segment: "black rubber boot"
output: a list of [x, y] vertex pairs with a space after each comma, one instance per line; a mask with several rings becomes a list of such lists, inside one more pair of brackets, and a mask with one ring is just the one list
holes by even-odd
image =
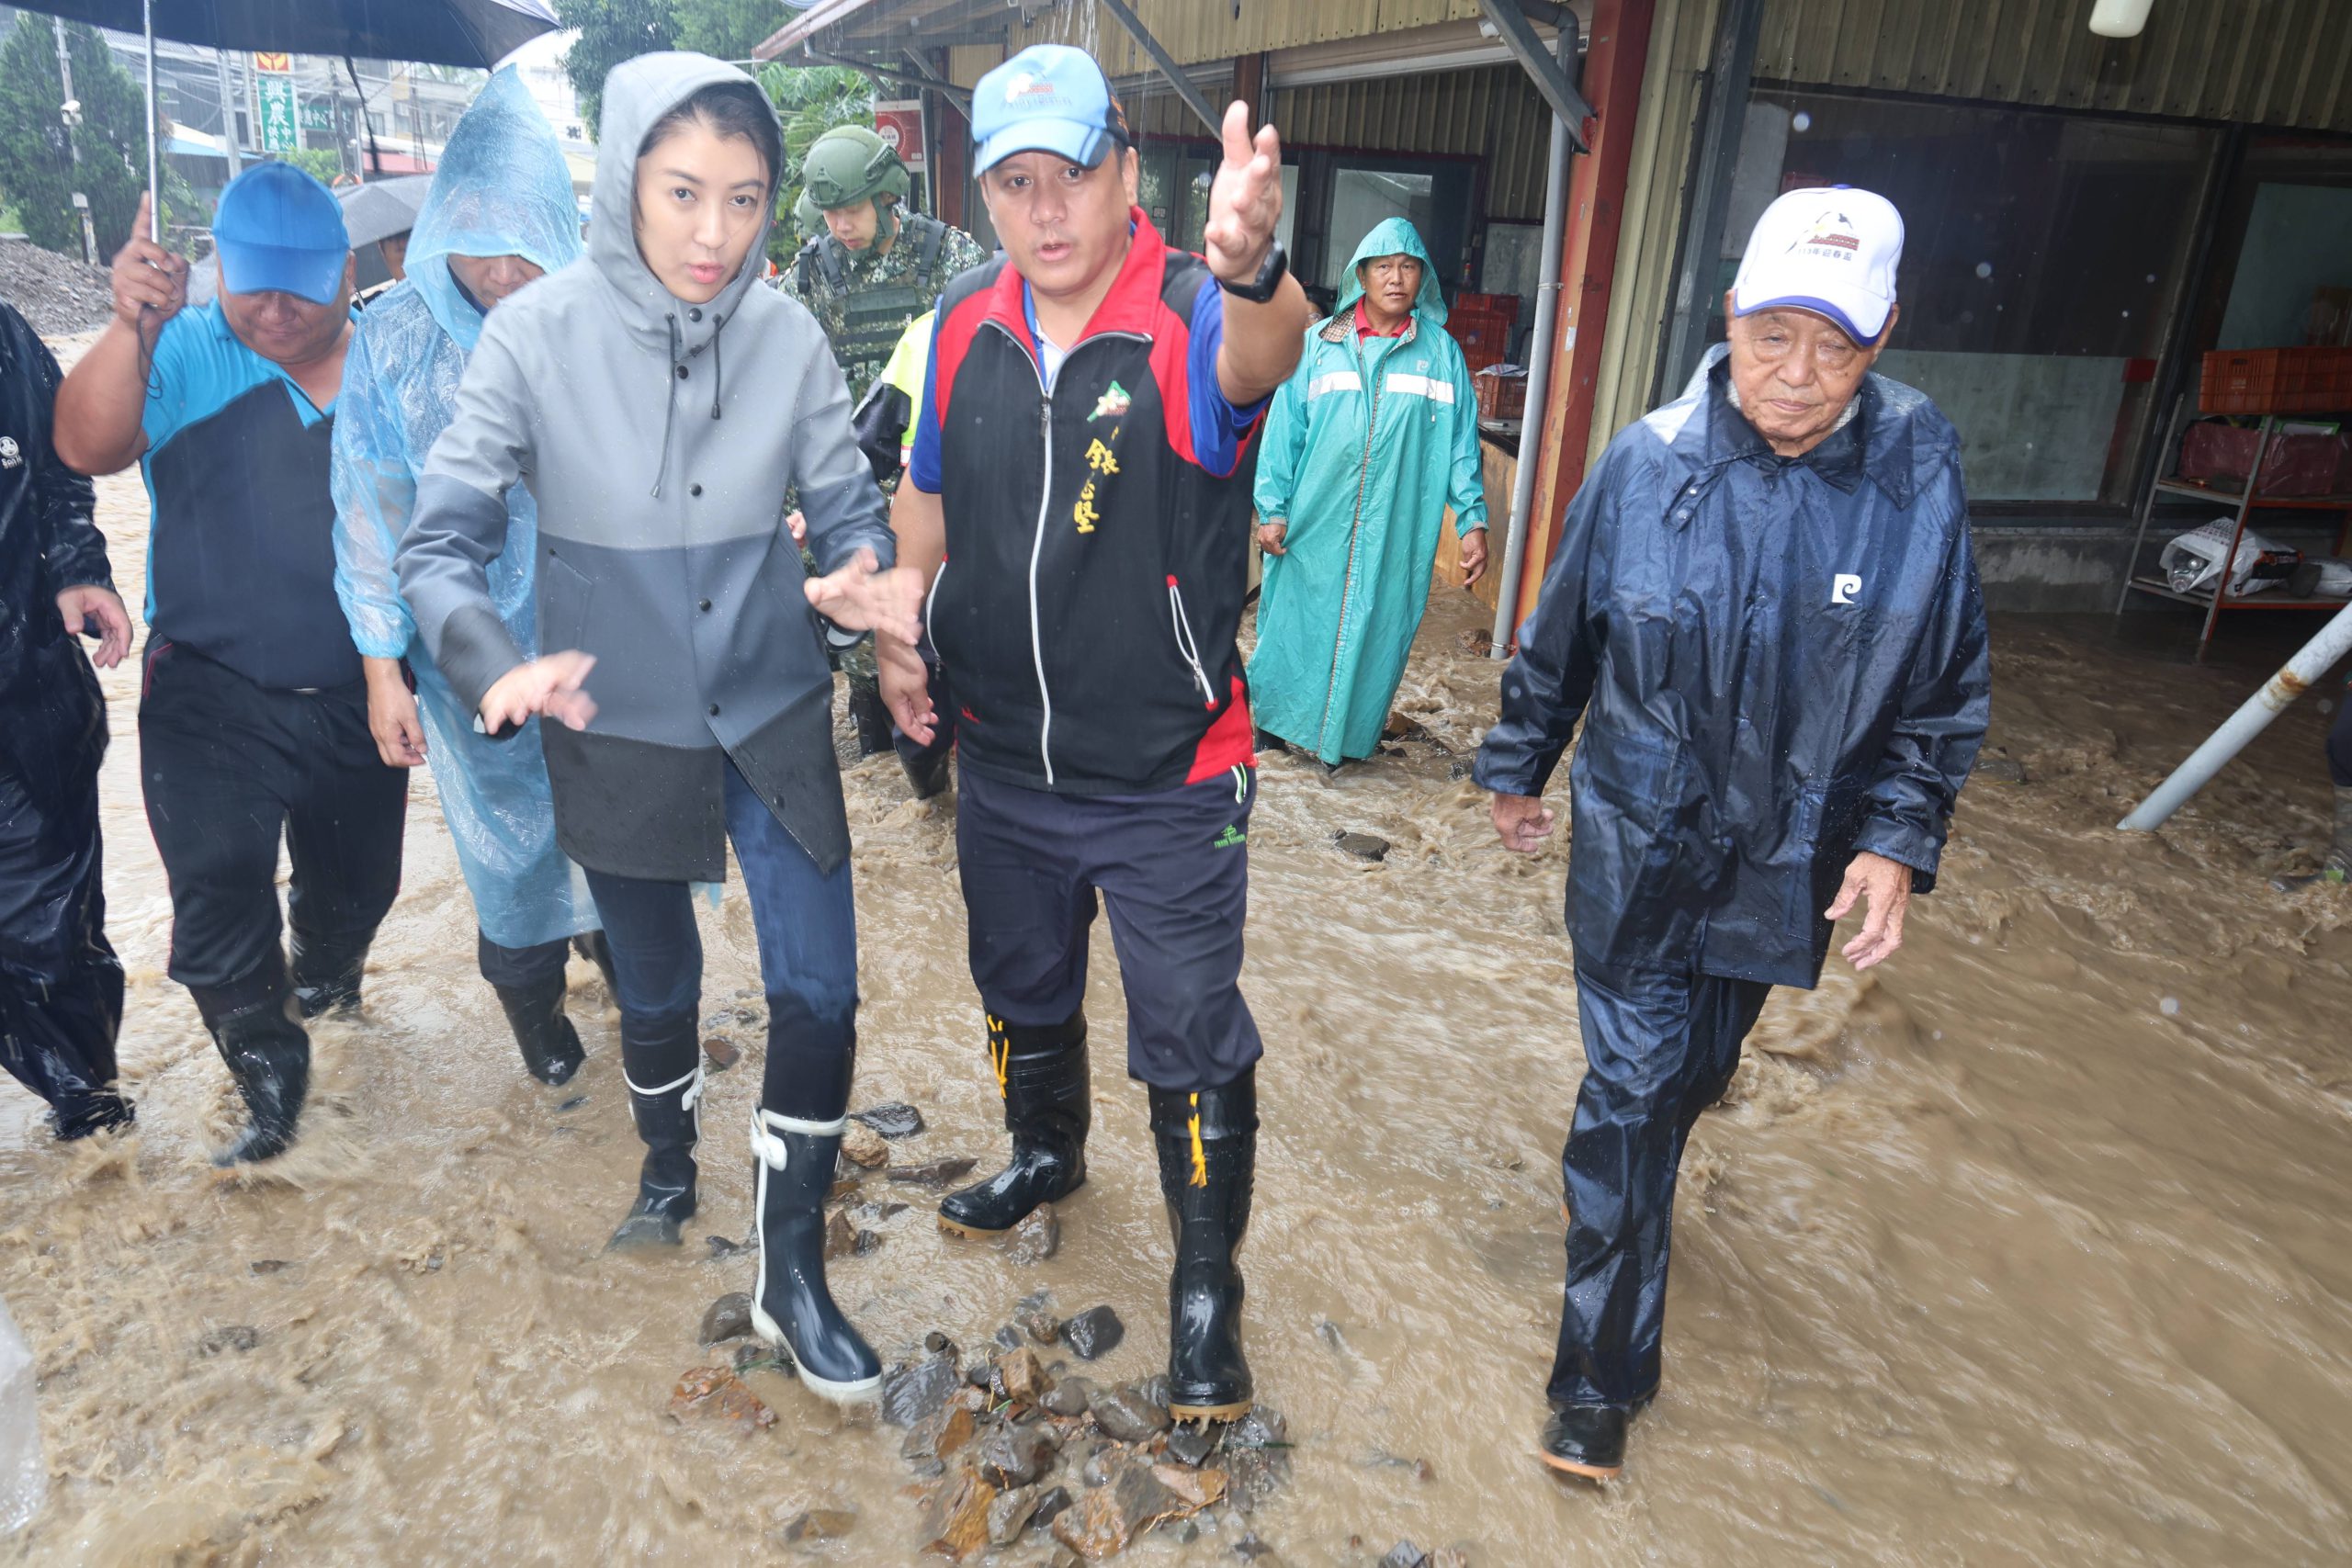
[[620, 995], [609, 942], [604, 931], [599, 930], [575, 935], [571, 941], [574, 951], [595, 965], [605, 984], [611, 1005], [617, 1007]]
[[1193, 1094], [1154, 1088], [1150, 1092], [1150, 1117], [1176, 1255], [1170, 1285], [1169, 1413], [1178, 1420], [1234, 1420], [1250, 1409], [1254, 1391], [1240, 1338], [1245, 1286], [1236, 1260], [1247, 1228], [1252, 1191], [1257, 1120], [1253, 1068], [1227, 1085]]
[[1611, 1481], [1621, 1474], [1630, 1415], [1629, 1407], [1608, 1404], [1555, 1404], [1539, 1440], [1539, 1457], [1546, 1466], [1557, 1472], [1597, 1481]]
[[564, 1011], [567, 982], [560, 970], [544, 980], [526, 987], [493, 987], [518, 1043], [526, 1070], [542, 1084], [560, 1086], [571, 1082], [585, 1057], [577, 1032]]
[[914, 798], [918, 800], [933, 799], [945, 792], [950, 783], [952, 749], [944, 749], [917, 760], [901, 753], [900, 760]]
[[888, 707], [880, 695], [877, 683], [853, 679], [849, 683], [848, 705], [854, 721], [861, 760], [893, 749], [893, 727]]
[[372, 940], [372, 931], [356, 939], [308, 936], [296, 930], [291, 943], [291, 970], [293, 992], [301, 1018], [308, 1020], [332, 1012], [353, 1011], [359, 1007], [366, 958]]
[[1062, 1200], [1086, 1180], [1084, 1146], [1091, 1121], [1086, 1020], [1081, 1010], [1059, 1024], [1044, 1026], [1008, 1025], [992, 1017], [989, 1019], [990, 1063], [999, 1077], [1006, 1130], [1012, 1134], [1012, 1156], [1003, 1171], [944, 1199], [938, 1212], [942, 1229], [962, 1235], [989, 1235], [1009, 1231], [1039, 1204]]
[[693, 1010], [636, 1029], [625, 1018], [621, 1037], [624, 1072], [637, 1131], [646, 1145], [637, 1201], [607, 1244], [607, 1251], [680, 1245], [682, 1226], [695, 1213], [697, 1167], [692, 1155], [699, 1136], [699, 1104], [704, 1078]]
[[293, 1142], [306, 1096], [310, 1065], [310, 1041], [301, 1024], [296, 1019], [292, 998], [282, 989], [266, 1000], [207, 1019], [209, 1032], [237, 1084], [249, 1111], [249, 1124], [232, 1144], [212, 1157], [216, 1167], [265, 1161], [281, 1155]]
[[763, 1340], [789, 1348], [800, 1381], [820, 1396], [841, 1404], [871, 1399], [880, 1388], [881, 1366], [874, 1351], [837, 1306], [830, 1292], [825, 1272], [823, 1203], [831, 1185], [847, 1118], [819, 1122], [796, 1119], [763, 1107], [754, 1111], [752, 1139], [755, 1160], [755, 1200], [759, 1259], [752, 1307], [753, 1326]]

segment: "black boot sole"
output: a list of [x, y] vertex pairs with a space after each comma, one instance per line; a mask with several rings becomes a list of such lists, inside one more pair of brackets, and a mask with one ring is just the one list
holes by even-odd
[[1039, 1200], [1010, 1224], [1000, 1228], [989, 1228], [952, 1218], [942, 1208], [937, 1216], [939, 1228], [944, 1233], [969, 1239], [988, 1239], [1009, 1235], [1039, 1208], [1063, 1201], [1085, 1186], [1087, 1177], [1082, 1173], [1058, 1195]]

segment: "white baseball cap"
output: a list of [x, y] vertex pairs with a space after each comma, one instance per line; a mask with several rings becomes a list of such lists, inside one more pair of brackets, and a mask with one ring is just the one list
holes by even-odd
[[1861, 345], [1876, 343], [1883, 333], [1897, 297], [1896, 276], [1904, 243], [1904, 223], [1895, 207], [1881, 195], [1851, 186], [1803, 188], [1782, 194], [1766, 209], [1753, 230], [1733, 288], [1733, 315], [1741, 316], [1777, 307], [1800, 308], [1828, 318]]

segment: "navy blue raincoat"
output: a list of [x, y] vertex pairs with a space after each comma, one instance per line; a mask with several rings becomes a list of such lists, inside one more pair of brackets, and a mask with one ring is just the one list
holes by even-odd
[[1567, 926], [1580, 963], [1690, 972], [1809, 987], [1817, 981], [1832, 930], [1823, 916], [1856, 852], [1870, 851], [1911, 867], [1916, 893], [1932, 889], [1953, 803], [1976, 757], [1989, 717], [1988, 631], [1967, 525], [1956, 431], [1923, 393], [1874, 374], [1864, 379], [1857, 415], [1803, 458], [1781, 459], [1732, 405], [1721, 345], [1682, 397], [1618, 434], [1568, 509], [1555, 558], [1503, 680], [1500, 718], [1486, 738], [1474, 776], [1487, 790], [1537, 796], [1582, 719], [1572, 771]]

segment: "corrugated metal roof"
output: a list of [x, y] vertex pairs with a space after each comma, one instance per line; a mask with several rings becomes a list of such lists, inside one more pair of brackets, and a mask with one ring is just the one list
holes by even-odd
[[2342, 0], [2156, 0], [2143, 35], [2128, 41], [2101, 39], [2087, 29], [2094, 0], [1770, 0], [1761, 27], [1755, 72], [1758, 79], [1857, 88], [1888, 89], [2062, 108], [2091, 108], [2352, 132], [2352, 6]]
[[[1140, 21], [1180, 63], [1190, 64], [1477, 17], [1479, 0], [1249, 0], [1238, 7], [1222, 0], [1131, 0]], [[1002, 29], [1011, 51], [1039, 42], [1067, 42], [1090, 49], [1114, 77], [1152, 69], [1148, 59], [1114, 18], [1086, 0], [1065, 0], [1024, 23], [1022, 13], [1002, 0], [865, 0], [861, 6], [839, 0], [827, 14], [842, 19], [834, 26], [813, 15], [777, 33], [775, 40], [807, 39], [820, 50], [861, 52], [927, 45], [921, 36]]]

